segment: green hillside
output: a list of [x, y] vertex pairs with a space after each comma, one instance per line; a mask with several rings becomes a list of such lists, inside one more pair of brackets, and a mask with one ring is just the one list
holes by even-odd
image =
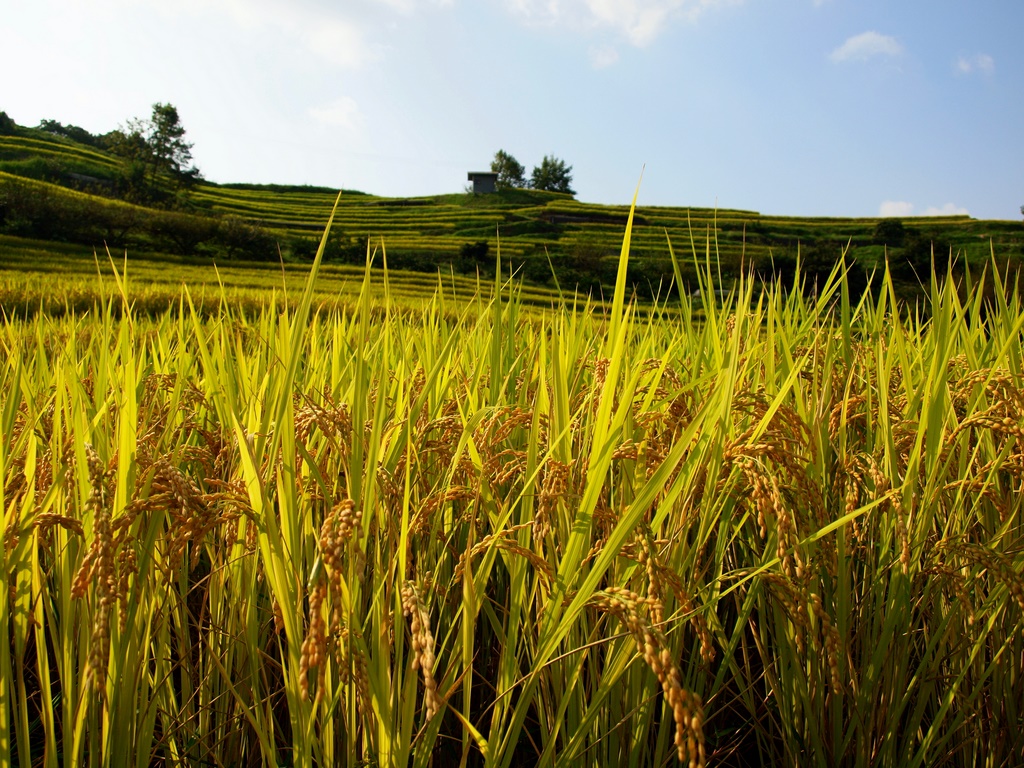
[[[0, 136], [0, 233], [42, 241], [122, 248], [137, 256], [157, 252], [204, 258], [303, 262], [312, 256], [338, 191], [319, 187], [199, 183], [160, 206], [132, 204], [116, 198], [126, 161], [102, 150], [39, 130], [18, 127], [13, 135]], [[615, 267], [629, 207], [589, 204], [561, 194], [529, 190], [514, 190], [485, 195], [451, 194], [414, 198], [385, 198], [359, 192], [343, 192], [327, 256], [327, 262], [362, 264], [368, 247], [385, 250], [392, 269], [436, 273], [438, 269], [466, 274], [493, 269], [496, 252], [531, 283], [599, 291], [614, 283]], [[1002, 263], [1018, 263], [1024, 250], [1024, 229], [1018, 221], [981, 221], [962, 216], [892, 220], [763, 216], [754, 211], [677, 207], [640, 207], [634, 220], [630, 279], [640, 298], [662, 291], [674, 277], [668, 243], [683, 263], [683, 281], [688, 280], [694, 258], [717, 261], [727, 282], [743, 267], [791, 277], [798, 255], [810, 280], [829, 271], [846, 246], [856, 265], [855, 288], [888, 257], [896, 279], [912, 292], [934, 256], [942, 268], [952, 254], [959, 263], [982, 264], [994, 255]]]

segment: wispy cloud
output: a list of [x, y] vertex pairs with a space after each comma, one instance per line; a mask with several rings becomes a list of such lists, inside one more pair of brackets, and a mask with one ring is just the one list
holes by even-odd
[[832, 61], [837, 62], [864, 60], [879, 56], [898, 56], [903, 53], [903, 47], [896, 38], [873, 31], [868, 31], [849, 38], [840, 46], [833, 50], [829, 57]]
[[589, 50], [590, 59], [592, 66], [596, 69], [603, 69], [614, 65], [619, 59], [619, 54], [616, 48], [612, 46], [594, 46]]
[[110, 0], [114, 2], [136, 2], [149, 5], [162, 14], [200, 16], [219, 15], [238, 28], [245, 30], [272, 30], [281, 37], [293, 41], [296, 48], [329, 64], [348, 69], [359, 68], [380, 58], [382, 47], [371, 44], [367, 20], [356, 14], [337, 10], [309, 0], [298, 0], [286, 3], [273, 0], [180, 0], [176, 3], [166, 3], [153, 0]]
[[181, 0], [170, 3], [159, 0], [101, 0], [117, 6], [131, 5], [148, 6], [164, 16], [221, 16], [237, 27], [246, 30], [271, 30], [282, 38], [293, 41], [297, 49], [331, 65], [346, 69], [356, 69], [382, 59], [386, 46], [374, 41], [377, 27], [396, 13], [407, 16], [424, 10], [452, 7], [455, 0], [367, 0], [361, 3], [344, 3], [332, 4], [315, 0]]
[[318, 122], [328, 126], [354, 131], [358, 130], [363, 125], [363, 116], [359, 106], [353, 98], [346, 96], [329, 103], [308, 109], [309, 116]]
[[406, 13], [410, 13], [425, 5], [431, 6], [450, 7], [454, 5], [454, 0], [374, 0], [377, 4], [382, 4]]
[[941, 206], [930, 206], [917, 213], [914, 203], [903, 201], [885, 201], [880, 205], [879, 216], [886, 218], [902, 218], [916, 216], [926, 217], [937, 216], [969, 215], [968, 209], [953, 203], [947, 203]]
[[992, 56], [984, 53], [980, 53], [972, 56], [958, 56], [956, 63], [956, 69], [960, 72], [965, 74], [978, 73], [989, 75], [994, 74], [995, 64]]
[[580, 30], [610, 29], [625, 37], [631, 44], [641, 47], [649, 44], [676, 19], [694, 20], [703, 13], [715, 7], [736, 4], [744, 0], [505, 0], [514, 13], [529, 23], [552, 26], [564, 26]]
[[243, 23], [255, 23], [278, 30], [294, 38], [311, 54], [325, 62], [345, 69], [355, 69], [384, 58], [385, 45], [374, 42], [374, 29], [396, 12], [407, 16], [434, 8], [452, 7], [454, 0], [375, 0], [361, 4], [337, 4], [323, 3], [316, 0], [291, 0], [285, 3], [274, 0], [206, 0], [212, 5], [221, 4]]

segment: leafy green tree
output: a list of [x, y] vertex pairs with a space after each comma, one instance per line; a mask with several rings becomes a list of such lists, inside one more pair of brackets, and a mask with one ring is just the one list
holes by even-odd
[[571, 188], [572, 178], [572, 166], [567, 166], [564, 161], [553, 156], [545, 155], [540, 166], [534, 167], [531, 177], [531, 185], [534, 189], [564, 193], [574, 195], [576, 191]]
[[230, 215], [222, 218], [218, 221], [217, 241], [225, 250], [228, 257], [255, 260], [271, 260], [278, 256], [277, 239], [267, 230], [257, 224], [237, 216]]
[[153, 107], [152, 115], [148, 125], [147, 139], [157, 170], [167, 172], [179, 178], [198, 174], [198, 170], [191, 166], [192, 156], [191, 151], [193, 144], [184, 140], [185, 131], [176, 108], [170, 104], [155, 103]]
[[149, 159], [150, 151], [141, 128], [141, 121], [131, 120], [126, 126], [113, 130], [103, 137], [109, 151], [131, 162], [145, 163]]
[[133, 118], [124, 126], [103, 137], [112, 152], [125, 158], [128, 162], [123, 181], [127, 197], [142, 203], [166, 198], [169, 192], [159, 184], [162, 179], [170, 179], [179, 193], [187, 189], [202, 176], [198, 169], [191, 165], [193, 144], [185, 140], [185, 131], [176, 108], [170, 104], [155, 103], [149, 120]]
[[56, 120], [48, 119], [43, 119], [36, 128], [43, 131], [67, 138], [73, 141], [90, 146], [101, 148], [104, 146], [102, 137], [93, 134], [81, 127], [71, 124], [65, 125]]
[[510, 154], [500, 149], [495, 155], [491, 165], [491, 171], [497, 173], [497, 186], [498, 190], [505, 189], [522, 188], [527, 186], [525, 175], [525, 168]]
[[214, 240], [218, 233], [219, 223], [216, 219], [206, 216], [198, 216], [178, 211], [159, 211], [152, 214], [149, 224], [149, 230], [159, 242], [168, 244], [174, 252], [184, 255], [195, 255], [202, 246]]
[[130, 122], [128, 126], [112, 131], [104, 136], [110, 151], [126, 160], [116, 184], [119, 196], [129, 201], [142, 204], [150, 203], [158, 195], [150, 173], [150, 150], [144, 137], [138, 127]]
[[907, 233], [902, 221], [894, 218], [887, 218], [879, 221], [876, 226], [872, 238], [872, 242], [879, 245], [885, 245], [891, 247], [902, 247], [907, 237]]
[[13, 119], [8, 116], [5, 111], [0, 111], [0, 135], [11, 135], [15, 134], [16, 124]]

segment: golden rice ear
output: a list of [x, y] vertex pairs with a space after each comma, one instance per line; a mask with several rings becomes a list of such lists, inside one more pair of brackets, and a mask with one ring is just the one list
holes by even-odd
[[646, 605], [654, 617], [657, 613], [657, 604], [634, 593], [620, 588], [610, 588], [593, 595], [592, 604], [602, 611], [617, 617], [634, 639], [638, 651], [659, 681], [676, 726], [674, 739], [678, 760], [694, 768], [703, 768], [706, 764], [705, 739], [703, 730], [704, 714], [699, 696], [683, 689], [679, 670], [667, 645], [667, 639], [652, 621], [641, 614], [639, 606]]
[[322, 606], [327, 594], [327, 584], [321, 581], [317, 583], [309, 593], [309, 619], [307, 633], [302, 643], [299, 666], [299, 685], [302, 698], [306, 701], [310, 701], [309, 688], [309, 676], [312, 669], [317, 671], [316, 699], [318, 704], [324, 693], [326, 677], [327, 637], [326, 624]]
[[434, 638], [431, 631], [429, 615], [422, 604], [417, 587], [412, 581], [402, 586], [401, 596], [403, 611], [410, 619], [410, 629], [413, 654], [412, 665], [413, 670], [419, 669], [423, 680], [425, 717], [429, 721], [440, 711], [441, 703], [433, 673], [435, 658]]

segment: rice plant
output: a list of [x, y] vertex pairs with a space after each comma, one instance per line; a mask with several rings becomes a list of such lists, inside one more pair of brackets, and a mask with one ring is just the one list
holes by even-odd
[[546, 313], [525, 312], [518, 283], [499, 275], [470, 302], [453, 303], [441, 289], [415, 309], [394, 303], [385, 248], [369, 255], [355, 302], [323, 309], [317, 296], [322, 246], [299, 299], [243, 313], [224, 301], [214, 313], [202, 312], [186, 290], [177, 312], [137, 316], [129, 273], [94, 311], [7, 321], [0, 329], [0, 457], [3, 522], [0, 669], [0, 753], [17, 766], [607, 766], [715, 765], [1010, 766], [1024, 763], [1024, 552], [1024, 384], [1020, 345], [1024, 310], [1002, 274], [990, 271], [961, 294], [950, 275], [934, 275], [926, 312], [900, 306], [887, 273], [862, 300], [851, 302], [842, 261], [816, 292], [740, 278], [721, 303], [711, 244], [700, 260], [701, 291], [640, 315], [625, 293], [631, 222], [622, 245], [618, 286], [609, 306], [566, 298]]

